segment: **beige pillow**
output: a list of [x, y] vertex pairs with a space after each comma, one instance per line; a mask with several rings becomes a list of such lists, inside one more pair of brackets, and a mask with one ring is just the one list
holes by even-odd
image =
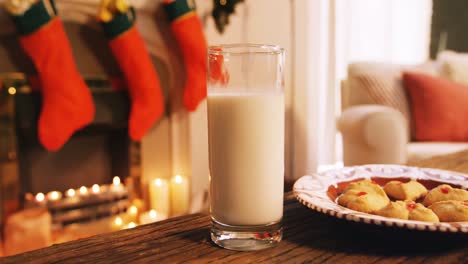
[[350, 73], [350, 78], [354, 79], [356, 85], [362, 88], [369, 97], [373, 104], [383, 105], [391, 107], [401, 112], [410, 123], [411, 115], [405, 90], [403, 86], [402, 75], [403, 71], [419, 72], [431, 75], [437, 75], [436, 66], [431, 62], [412, 66], [401, 65], [377, 64], [379, 63], [365, 64], [367, 68], [365, 71], [362, 63], [360, 66], [358, 72], [356, 65], [351, 66], [349, 73]]
[[437, 55], [437, 60], [441, 67], [441, 76], [453, 81], [463, 84], [468, 85], [468, 53], [460, 53], [452, 51], [444, 51]]
[[418, 65], [399, 65], [374, 63], [356, 64], [350, 65], [349, 72], [349, 78], [353, 79], [354, 85], [359, 86], [370, 100], [369, 103], [387, 106], [395, 109], [402, 113], [406, 119], [410, 133], [412, 134], [412, 121], [409, 103], [403, 84], [402, 77], [402, 72], [406, 71], [415, 72], [419, 72], [431, 75], [437, 75], [437, 68], [433, 61]]
[[402, 85], [401, 74], [364, 73], [355, 77], [356, 84], [363, 88], [375, 104], [387, 106], [391, 107], [397, 110], [403, 114], [408, 121], [412, 120], [411, 119], [407, 97]]

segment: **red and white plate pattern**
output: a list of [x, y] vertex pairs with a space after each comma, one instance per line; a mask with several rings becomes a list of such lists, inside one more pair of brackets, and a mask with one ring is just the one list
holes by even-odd
[[468, 189], [468, 175], [449, 171], [425, 168], [420, 168], [396, 165], [363, 165], [365, 166], [346, 167], [312, 175], [312, 176], [307, 175], [302, 177], [296, 181], [293, 188], [294, 194], [299, 201], [306, 206], [312, 209], [335, 217], [357, 222], [386, 226], [391, 226], [409, 229], [443, 232], [468, 233], [468, 222], [454, 222], [432, 223], [417, 221], [390, 218], [368, 214], [352, 210], [339, 205], [335, 201], [330, 195], [329, 190], [337, 188], [340, 183], [347, 182], [359, 179], [369, 179], [373, 178], [390, 179], [406, 178], [430, 182], [445, 183], [460, 187], [464, 189]]

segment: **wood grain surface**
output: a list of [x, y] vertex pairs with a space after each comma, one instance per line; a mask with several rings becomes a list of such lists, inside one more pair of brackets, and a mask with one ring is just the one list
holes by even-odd
[[437, 156], [419, 161], [413, 162], [408, 164], [409, 166], [424, 167], [442, 169], [446, 170], [450, 170], [464, 173], [468, 175], [468, 149], [463, 151], [457, 152], [445, 155]]
[[[298, 203], [290, 192], [285, 195], [284, 218], [284, 237], [281, 243], [273, 248], [255, 252], [239, 252], [222, 249], [216, 246], [210, 241], [209, 234], [210, 219], [208, 215], [197, 214], [170, 219], [162, 222], [141, 226], [136, 228], [87, 238], [1, 259], [0, 263], [170, 263], [294, 263], [458, 263], [468, 263], [468, 235], [409, 230], [350, 222], [338, 219], [315, 212]], [[437, 168], [448, 163], [457, 165], [455, 169], [467, 166], [466, 158], [468, 153], [456, 156], [447, 156], [450, 160], [442, 161], [438, 158], [434, 166], [423, 165]], [[464, 164], [452, 160], [458, 158]]]

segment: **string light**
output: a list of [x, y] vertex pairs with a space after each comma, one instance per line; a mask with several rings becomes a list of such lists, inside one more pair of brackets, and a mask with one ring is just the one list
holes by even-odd
[[45, 200], [45, 195], [42, 193], [37, 193], [36, 196], [36, 201], [41, 202]]
[[94, 184], [91, 189], [94, 194], [96, 194], [100, 192], [100, 186], [98, 184]]
[[12, 87], [10, 87], [8, 88], [8, 92], [11, 96], [12, 95], [16, 94], [16, 88]]
[[70, 189], [66, 191], [66, 196], [69, 197], [74, 197], [75, 195], [75, 190], [74, 189]]
[[88, 193], [88, 189], [84, 186], [81, 186], [79, 190], [80, 194], [84, 195]]
[[113, 177], [113, 184], [115, 185], [119, 185], [121, 182], [120, 178], [118, 176], [114, 176], [116, 177]]

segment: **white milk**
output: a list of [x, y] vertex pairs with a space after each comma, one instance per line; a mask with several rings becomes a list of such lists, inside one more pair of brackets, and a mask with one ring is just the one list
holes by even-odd
[[276, 93], [241, 93], [215, 93], [208, 94], [209, 153], [210, 159], [211, 193], [211, 215], [218, 222], [230, 225], [263, 225], [281, 220], [283, 207], [284, 161], [284, 95]]

